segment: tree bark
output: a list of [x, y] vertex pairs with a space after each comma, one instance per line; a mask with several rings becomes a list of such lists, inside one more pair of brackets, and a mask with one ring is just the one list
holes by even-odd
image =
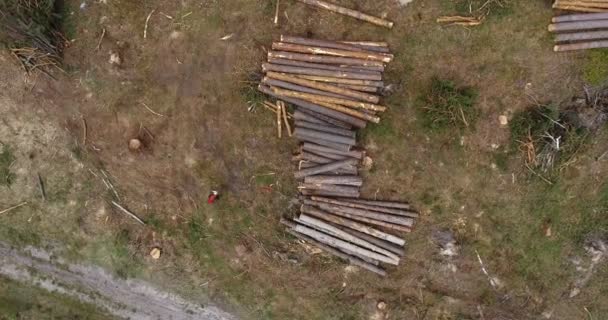
[[393, 253], [400, 257], [404, 257], [405, 253], [404, 249], [392, 244], [389, 242], [383, 240], [361, 232], [355, 230], [340, 226], [339, 228], [345, 232], [376, 245]]
[[378, 74], [362, 73], [358, 73], [342, 71], [325, 70], [321, 69], [315, 69], [300, 67], [273, 64], [267, 63], [262, 63], [262, 70], [265, 72], [272, 71], [292, 74], [307, 75], [341, 78], [342, 79], [350, 79], [363, 80], [380, 81], [382, 80], [382, 76]]
[[310, 176], [305, 178], [304, 182], [307, 184], [326, 184], [341, 185], [345, 185], [361, 187], [363, 184], [363, 179], [358, 176]]
[[300, 110], [296, 109], [293, 114], [295, 121], [302, 121], [323, 125], [331, 125], [331, 124], [313, 116], [302, 112]]
[[344, 167], [348, 167], [350, 165], [356, 165], [358, 160], [348, 159], [334, 162], [329, 164], [322, 165], [315, 167], [301, 170], [295, 173], [294, 175], [296, 179], [303, 178], [310, 176], [327, 172]]
[[336, 134], [352, 138], [356, 138], [356, 133], [353, 131], [335, 127], [336, 126], [330, 126], [296, 120], [295, 126], [303, 128], [315, 130], [325, 132]]
[[305, 54], [289, 52], [279, 51], [268, 51], [268, 58], [278, 58], [299, 61], [318, 63], [333, 64], [355, 66], [376, 67], [380, 67], [384, 68], [384, 63], [378, 61], [364, 60], [366, 59], [349, 58], [329, 56], [325, 56], [309, 54]]
[[322, 196], [345, 197], [359, 198], [360, 194], [357, 190], [357, 192], [347, 193], [341, 192], [337, 192], [322, 190], [300, 189], [299, 191], [301, 195], [307, 196], [311, 196], [315, 195]]
[[386, 107], [369, 103], [353, 101], [339, 98], [335, 98], [312, 94], [299, 92], [296, 91], [280, 89], [270, 87], [276, 95], [295, 98], [308, 101], [322, 102], [347, 106], [354, 108], [367, 110], [372, 111], [382, 112], [386, 110]]
[[394, 265], [398, 265], [400, 257], [393, 253], [385, 249], [361, 239], [354, 236], [322, 220], [302, 214], [294, 221], [308, 226], [319, 231], [329, 234], [338, 239], [350, 242], [358, 246], [372, 251], [385, 256], [385, 260], [374, 258], [373, 259]]
[[355, 158], [358, 159], [362, 159], [364, 155], [364, 153], [360, 151], [344, 151], [336, 149], [334, 149], [312, 143], [304, 143], [302, 147], [302, 150], [309, 151], [315, 153], [330, 153], [335, 154], [342, 155]]
[[608, 20], [608, 13], [593, 13], [591, 14], [573, 14], [565, 15], [554, 17], [552, 19], [552, 23], [569, 22], [579, 21], [600, 20]]
[[343, 71], [359, 73], [368, 73], [375, 74], [378, 72], [383, 72], [385, 68], [384, 67], [372, 66], [367, 67], [363, 66], [336, 65], [332, 65], [299, 61], [286, 59], [269, 57], [268, 62], [273, 64], [293, 66], [317, 69], [339, 71]]
[[303, 205], [300, 210], [300, 211], [305, 213], [334, 223], [360, 232], [364, 233], [377, 238], [382, 239], [400, 246], [402, 246], [405, 244], [405, 240], [396, 236], [374, 228], [356, 221], [349, 219], [336, 215], [334, 215], [311, 206]]
[[279, 42], [274, 42], [272, 45], [272, 50], [292, 52], [307, 54], [322, 55], [346, 58], [353, 58], [388, 63], [393, 60], [393, 56], [389, 54], [368, 52], [358, 52], [335, 49], [327, 48], [306, 46]]
[[393, 27], [394, 23], [387, 20], [376, 17], [366, 14], [357, 11], [332, 4], [324, 1], [318, 0], [297, 0], [303, 3], [321, 8], [344, 15], [345, 15], [361, 20], [380, 26], [387, 27], [389, 29]]
[[418, 213], [407, 210], [390, 208], [375, 206], [368, 205], [364, 204], [356, 203], [321, 197], [313, 197], [312, 200], [315, 201], [348, 207], [363, 209], [372, 211], [379, 212], [387, 213], [395, 215], [408, 217], [412, 218], [416, 218], [420, 215]]
[[565, 22], [553, 24], [549, 24], [548, 30], [551, 32], [578, 31], [579, 30], [588, 30], [602, 28], [608, 28], [608, 20], [592, 20], [590, 21], [585, 21]]
[[336, 249], [322, 243], [310, 237], [297, 232], [292, 229], [285, 230], [295, 237], [299, 239], [307, 242], [321, 249], [328, 253], [338, 257], [351, 263], [352, 264], [373, 272], [382, 276], [386, 276], [386, 271], [363, 260], [357, 257], [351, 256], [340, 251]]
[[303, 109], [309, 110], [352, 125], [359, 128], [364, 128], [366, 125], [366, 121], [334, 110], [329, 109], [325, 107], [306, 101], [287, 97], [283, 97], [279, 95], [274, 93], [270, 87], [261, 84], [258, 88], [261, 92], [297, 106]]
[[266, 76], [271, 78], [293, 83], [298, 85], [316, 89], [322, 91], [333, 93], [339, 95], [339, 97], [347, 97], [344, 99], [356, 100], [360, 100], [365, 101], [371, 103], [378, 103], [380, 99], [378, 96], [370, 94], [360, 92], [346, 88], [339, 87], [331, 84], [314, 81], [300, 78], [286, 74], [284, 74], [273, 72], [268, 72]]

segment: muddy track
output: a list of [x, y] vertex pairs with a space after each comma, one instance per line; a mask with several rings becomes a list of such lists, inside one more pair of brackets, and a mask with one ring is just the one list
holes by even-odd
[[22, 251], [18, 251], [0, 242], [0, 274], [13, 280], [31, 283], [50, 291], [59, 292], [76, 298], [84, 302], [93, 304], [120, 318], [138, 320], [164, 319], [183, 320], [197, 319], [210, 320], [231, 320], [237, 318], [213, 306], [203, 306], [185, 300], [176, 295], [162, 291], [147, 283], [137, 280], [126, 280], [118, 279], [99, 267], [73, 264], [69, 264], [57, 259], [51, 259], [51, 255], [47, 252], [39, 249], [29, 247]]

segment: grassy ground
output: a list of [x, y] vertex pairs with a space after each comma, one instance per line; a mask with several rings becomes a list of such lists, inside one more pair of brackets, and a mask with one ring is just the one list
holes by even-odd
[[[483, 24], [475, 28], [441, 27], [434, 22], [439, 15], [466, 14], [468, 1], [415, 1], [406, 8], [396, 8], [392, 1], [339, 1], [372, 13], [386, 12], [397, 24], [392, 32], [290, 2], [284, 3], [281, 27], [272, 27], [273, 1], [255, 0], [159, 2], [150, 0], [141, 5], [119, 0], [78, 9], [79, 1], [65, 1], [66, 34], [74, 40], [64, 54], [68, 78], [40, 91], [42, 105], [27, 105], [35, 113], [11, 117], [12, 129], [4, 129], [3, 152], [0, 158], [0, 176], [14, 176], [11, 186], [0, 184], [2, 206], [27, 199], [31, 204], [1, 218], [0, 237], [18, 244], [62, 243], [62, 255], [92, 261], [115, 271], [118, 276], [147, 278], [195, 299], [219, 301], [247, 319], [364, 319], [375, 313], [376, 302], [385, 301], [392, 319], [478, 319], [480, 307], [487, 318], [537, 319], [542, 312], [552, 311], [555, 319], [582, 319], [590, 313], [594, 319], [607, 318], [606, 267], [601, 268], [581, 295], [574, 299], [563, 298], [578, 275], [569, 258], [584, 255], [581, 244], [590, 232], [607, 232], [608, 187], [602, 179], [608, 171], [608, 164], [600, 158], [608, 134], [602, 130], [545, 181], [525, 168], [517, 144], [513, 144], [509, 127], [499, 126], [498, 115], [511, 116], [538, 103], [559, 103], [579, 93], [583, 83], [600, 84], [607, 78], [598, 67], [607, 63], [603, 51], [554, 55], [546, 26], [553, 12], [543, 2], [510, 1], [508, 7], [491, 7]], [[272, 40], [282, 33], [333, 39], [387, 40], [397, 57], [386, 74], [398, 90], [385, 101], [390, 108], [382, 123], [362, 131], [363, 143], [376, 165], [367, 175], [366, 195], [410, 200], [424, 214], [416, 231], [408, 236], [408, 258], [385, 279], [347, 268], [343, 263], [321, 255], [312, 255], [279, 227], [278, 216], [296, 210], [288, 205], [295, 190], [289, 162], [294, 142], [274, 138], [273, 119], [262, 109], [247, 114], [247, 103], [261, 98], [247, 90]], [[428, 125], [425, 112], [434, 96], [433, 79], [448, 81], [461, 90], [457, 101], [472, 111], [468, 125], [441, 124], [441, 131]], [[462, 251], [458, 257], [446, 262], [431, 240], [433, 232], [445, 229], [455, 232]], [[117, 199], [149, 223], [145, 228], [134, 225], [107, 203]], [[501, 286], [494, 290], [478, 265], [478, 252], [490, 273], [501, 281]], [[46, 180], [48, 199], [41, 201], [33, 173], [39, 171]], [[205, 205], [206, 196], [211, 189], [220, 189], [224, 195], [216, 206]], [[136, 154], [127, 149], [128, 139], [139, 137], [146, 147]], [[115, 186], [120, 199], [101, 182], [103, 168]], [[156, 245], [164, 250], [160, 261], [151, 261], [147, 252]], [[109, 52], [119, 53], [123, 62], [119, 67], [108, 64]], [[146, 16], [153, 10], [146, 39], [142, 39]], [[473, 1], [471, 8], [476, 9], [486, 1]], [[6, 165], [14, 156], [15, 164], [7, 172]], [[83, 118], [86, 122], [87, 138], [83, 139]], [[148, 112], [142, 103], [161, 115]]]

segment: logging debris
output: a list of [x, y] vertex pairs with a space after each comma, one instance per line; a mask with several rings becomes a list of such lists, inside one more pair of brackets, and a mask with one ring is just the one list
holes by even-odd
[[365, 151], [357, 147], [357, 130], [365, 127], [368, 122], [377, 123], [381, 121], [381, 114], [388, 109], [382, 105], [379, 90], [384, 86], [383, 73], [387, 63], [394, 59], [387, 44], [382, 42], [331, 41], [282, 35], [268, 54], [268, 62], [262, 65], [264, 74], [258, 88], [263, 93], [275, 99], [276, 103], [269, 101], [262, 103], [265, 108], [275, 113], [279, 136], [283, 125], [290, 130], [291, 126], [284, 110], [288, 104], [293, 110], [293, 136], [302, 144], [292, 160], [297, 163], [294, 177], [299, 183], [297, 188], [298, 192], [299, 213], [291, 219], [284, 218], [280, 222], [288, 227], [288, 233], [326, 252], [360, 267], [383, 276], [387, 274], [382, 264], [397, 265], [403, 260], [405, 240], [402, 235], [411, 231], [419, 214], [407, 203], [396, 201], [363, 200], [361, 191], [364, 181], [359, 172], [371, 158], [367, 157]]
[[390, 21], [370, 15], [354, 10], [339, 6], [325, 1], [317, 0], [297, 0], [305, 4], [328, 10], [329, 11], [352, 17], [357, 19], [371, 23], [376, 25], [385, 27], [389, 29], [393, 27], [394, 23]]

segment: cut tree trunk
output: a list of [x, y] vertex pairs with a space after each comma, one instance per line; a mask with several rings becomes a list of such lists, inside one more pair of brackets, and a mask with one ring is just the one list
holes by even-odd
[[294, 175], [296, 179], [303, 178], [310, 176], [327, 172], [344, 167], [357, 164], [357, 160], [349, 159], [334, 162], [329, 164], [321, 165], [316, 167], [304, 169], [296, 172]]
[[302, 137], [306, 137], [314, 139], [318, 139], [336, 143], [354, 146], [356, 143], [356, 139], [351, 137], [347, 137], [342, 135], [338, 135], [326, 132], [318, 131], [304, 128], [300, 127], [296, 127], [294, 133], [295, 136], [299, 138]]
[[412, 218], [416, 218], [420, 215], [418, 213], [407, 210], [391, 208], [377, 206], [373, 206], [364, 204], [350, 202], [346, 201], [342, 201], [334, 199], [319, 197], [313, 197], [311, 200], [321, 202], [343, 206], [347, 207], [363, 209], [378, 212], [388, 213], [390, 214], [408, 217]]
[[359, 187], [353, 186], [345, 186], [329, 184], [307, 183], [303, 183], [298, 186], [298, 190], [316, 190], [332, 192], [336, 193], [340, 193], [355, 194], [360, 192]]
[[297, 111], [320, 120], [329, 125], [351, 130], [353, 127], [351, 124], [344, 122], [323, 114], [321, 114], [311, 110], [299, 107], [295, 109]]
[[274, 42], [272, 45], [272, 49], [278, 51], [295, 52], [305, 54], [322, 55], [346, 58], [352, 58], [373, 61], [388, 63], [393, 60], [393, 55], [382, 53], [362, 52], [358, 52], [335, 49], [328, 48], [307, 46], [278, 42]]
[[311, 205], [330, 212], [340, 212], [372, 219], [386, 222], [403, 226], [410, 228], [414, 225], [414, 221], [412, 218], [400, 216], [396, 216], [362, 209], [346, 207], [341, 206], [312, 200], [306, 200], [303, 202], [307, 205]]
[[333, 126], [329, 126], [315, 123], [306, 122], [304, 121], [296, 120], [295, 125], [298, 127], [320, 131], [325, 132], [341, 135], [348, 137], [355, 138], [357, 134], [353, 131], [344, 129]]
[[377, 61], [372, 61], [363, 59], [349, 58], [329, 56], [325, 56], [310, 54], [305, 54], [289, 52], [279, 51], [268, 51], [268, 58], [276, 58], [308, 62], [316, 63], [335, 64], [339, 65], [380, 67], [384, 68], [384, 63]]
[[585, 21], [565, 22], [553, 24], [549, 24], [548, 30], [551, 32], [578, 31], [579, 30], [588, 30], [604, 28], [608, 28], [608, 20], [592, 20], [590, 21]]
[[354, 236], [374, 244], [395, 254], [400, 257], [404, 257], [405, 253], [404, 249], [392, 244], [391, 243], [375, 237], [355, 230], [340, 226], [339, 228], [344, 231]]
[[608, 39], [608, 31], [603, 30], [601, 31], [577, 32], [578, 33], [567, 33], [559, 34], [555, 35], [555, 41], [558, 42], [574, 41], [591, 40]]
[[358, 73], [370, 73], [374, 74], [378, 72], [383, 72], [385, 68], [384, 67], [372, 66], [368, 67], [362, 66], [336, 65], [331, 65], [325, 64], [300, 61], [285, 59], [269, 57], [268, 60], [269, 63], [280, 65], [284, 65], [326, 70], [341, 71], [353, 72]]
[[312, 143], [303, 143], [302, 150], [308, 151], [319, 154], [319, 153], [323, 154], [328, 153], [336, 154], [351, 157], [358, 159], [363, 159], [364, 153], [360, 151], [353, 151], [355, 150], [348, 151], [344, 151], [330, 148]]
[[368, 51], [359, 46], [347, 44], [340, 42], [326, 40], [312, 39], [292, 36], [280, 35], [280, 41], [285, 43], [289, 43], [307, 46], [318, 47], [330, 48], [344, 50], [349, 51], [364, 52]]
[[351, 193], [336, 192], [323, 190], [318, 190], [302, 189], [298, 191], [300, 192], [300, 194], [307, 196], [314, 196], [312, 195], [325, 196], [346, 197], [358, 198], [360, 195], [359, 191]]
[[559, 44], [554, 46], [554, 51], [559, 52], [568, 51], [581, 50], [601, 48], [608, 48], [608, 40], [603, 40], [605, 41], [594, 41], [577, 43], [567, 44]]
[[345, 79], [366, 80], [377, 81], [381, 81], [383, 77], [379, 74], [359, 73], [349, 72], [317, 69], [273, 64], [267, 63], [262, 63], [262, 71], [267, 72], [271, 71], [291, 74], [308, 75], [331, 77]]
[[[376, 206], [391, 208], [394, 208], [407, 210], [411, 209], [411, 208], [410, 204], [406, 203], [390, 201], [373, 200], [359, 199], [355, 200], [349, 199], [345, 200], [343, 200], [349, 202], [369, 205]], [[337, 199], [340, 200], [342, 199]]]
[[266, 85], [294, 91], [299, 92], [314, 94], [324, 96], [336, 98], [347, 99], [352, 99], [349, 97], [334, 93], [316, 89], [310, 87], [302, 86], [297, 84], [271, 78], [267, 77], [264, 77], [261, 82]]
[[364, 80], [351, 79], [347, 79], [332, 77], [319, 76], [309, 75], [298, 75], [297, 77], [310, 80], [329, 83], [337, 84], [354, 85], [370, 87], [384, 87], [384, 82], [380, 81]]
[[[310, 176], [305, 178], [304, 182], [307, 184], [324, 184], [345, 185], [361, 187], [363, 184], [363, 179], [358, 176]], [[324, 199], [326, 198], [321, 198]]]
[[565, 15], [554, 17], [552, 19], [552, 23], [569, 22], [579, 21], [600, 20], [608, 20], [608, 13], [593, 13], [591, 14], [573, 14]]

